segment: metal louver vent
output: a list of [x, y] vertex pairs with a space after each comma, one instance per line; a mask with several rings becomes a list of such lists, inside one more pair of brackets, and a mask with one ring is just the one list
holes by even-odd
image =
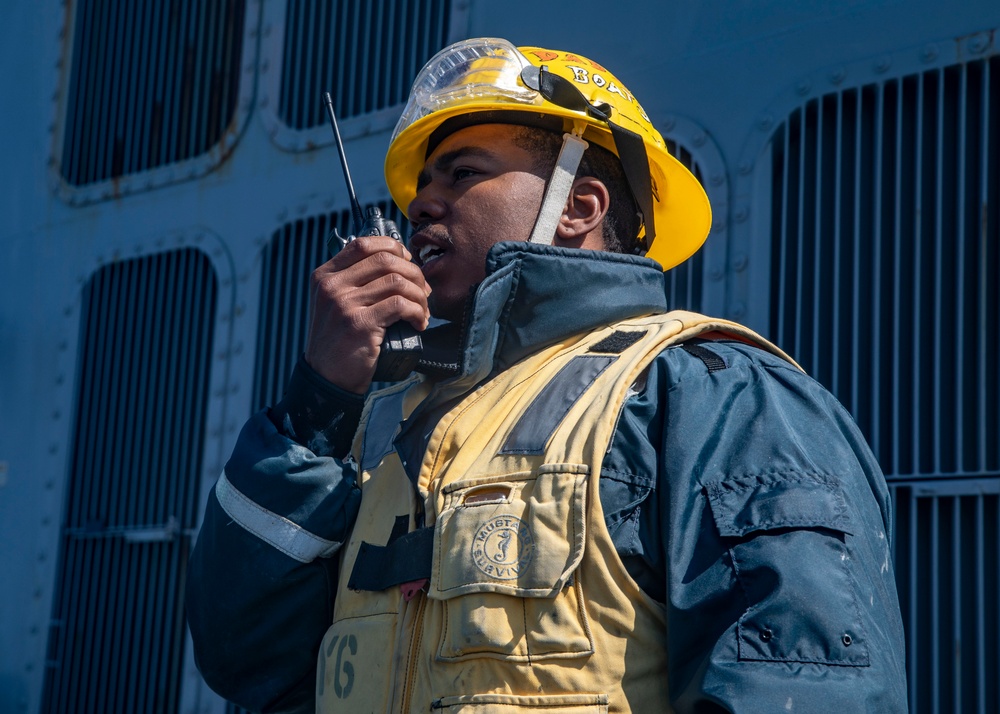
[[1000, 584], [997, 577], [1000, 572], [1000, 481], [960, 481], [893, 487], [893, 511], [896, 519], [895, 566], [904, 623], [906, 628], [911, 711], [915, 714], [925, 712], [1000, 712], [1000, 663], [996, 643], [1000, 635]]
[[389, 0], [365, 3], [348, 0], [289, 0], [286, 13], [282, 79], [278, 104], [278, 117], [291, 129], [309, 129], [327, 122], [319, 97], [322, 89], [331, 91], [338, 120], [363, 115], [401, 103], [405, 100], [412, 81], [422, 65], [445, 44], [451, 16], [451, 0]]
[[78, 390], [71, 463], [62, 526], [61, 550], [45, 674], [42, 712], [177, 712], [184, 650], [183, 593], [184, 573], [196, 518], [216, 295], [216, 276], [208, 259], [197, 250], [187, 249], [112, 264], [99, 270], [84, 288]]
[[[252, 407], [254, 411], [276, 403], [283, 395], [289, 377], [305, 346], [309, 315], [309, 281], [312, 271], [330, 258], [326, 245], [327, 238], [335, 227], [342, 236], [351, 232], [352, 216], [348, 209], [335, 214], [312, 216], [285, 225], [275, 233], [264, 251], [262, 273], [261, 308], [259, 320]], [[381, 202], [376, 205], [405, 232], [406, 221], [397, 207]]]
[[849, 408], [872, 444], [889, 477], [951, 475], [979, 476], [1000, 474], [1000, 375], [996, 359], [1000, 346], [1000, 134], [1000, 58], [993, 57], [822, 96], [793, 112], [773, 136], [773, 203], [771, 329], [777, 341]]
[[109, 180], [189, 159], [204, 153], [220, 143], [219, 161], [229, 151], [239, 85], [245, 14], [245, 0], [165, 0], [153, 3], [136, 3], [125, 0], [80, 0], [77, 5], [60, 173], [67, 183], [78, 186]]
[[[670, 309], [681, 309], [698, 312], [702, 311], [704, 283], [704, 250], [699, 250], [694, 256], [678, 266], [666, 272], [667, 284], [667, 304]], [[677, 142], [666, 139], [666, 143], [669, 153], [681, 162], [704, 186], [704, 182], [701, 169], [691, 152]]]

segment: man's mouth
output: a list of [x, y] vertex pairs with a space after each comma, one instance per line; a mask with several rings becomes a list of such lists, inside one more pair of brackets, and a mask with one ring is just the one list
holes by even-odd
[[446, 252], [442, 247], [433, 244], [429, 244], [422, 247], [418, 253], [418, 259], [422, 267], [425, 267], [439, 258]]

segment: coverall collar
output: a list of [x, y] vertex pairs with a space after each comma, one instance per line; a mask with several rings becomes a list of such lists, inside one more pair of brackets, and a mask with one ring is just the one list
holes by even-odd
[[477, 288], [468, 310], [462, 335], [462, 350], [459, 374], [439, 384], [445, 393], [461, 393], [539, 349], [585, 331], [630, 317], [666, 312], [667, 307], [662, 268], [654, 261], [636, 256], [517, 242], [501, 242], [492, 247], [487, 257], [487, 277]]

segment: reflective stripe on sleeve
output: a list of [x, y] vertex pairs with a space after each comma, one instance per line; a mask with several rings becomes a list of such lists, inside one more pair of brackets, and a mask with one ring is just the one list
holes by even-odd
[[290, 557], [304, 563], [308, 563], [319, 557], [329, 557], [339, 549], [341, 543], [324, 539], [308, 531], [284, 517], [267, 510], [254, 502], [232, 485], [223, 471], [215, 487], [216, 498], [223, 509], [234, 521], [246, 530]]

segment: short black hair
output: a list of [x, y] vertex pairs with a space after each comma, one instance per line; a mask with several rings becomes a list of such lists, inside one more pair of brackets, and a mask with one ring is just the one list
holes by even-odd
[[[631, 254], [638, 252], [640, 245], [638, 238], [640, 223], [639, 215], [620, 160], [611, 152], [591, 142], [582, 159], [575, 176], [591, 176], [602, 182], [608, 190], [610, 198], [609, 208], [601, 228], [606, 251]], [[555, 166], [563, 141], [562, 134], [546, 129], [521, 125], [513, 136], [515, 145], [537, 156], [533, 169], [548, 177]]]

